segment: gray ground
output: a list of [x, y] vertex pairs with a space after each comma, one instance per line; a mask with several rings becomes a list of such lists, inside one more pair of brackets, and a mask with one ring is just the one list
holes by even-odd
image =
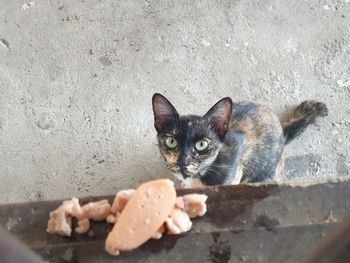
[[293, 106], [306, 99], [314, 99], [326, 102], [330, 109], [329, 117], [320, 121], [287, 147], [286, 179], [331, 177], [349, 174], [350, 86], [350, 1], [286, 1], [280, 0], [258, 1], [171, 1], [133, 0], [117, 1], [33, 0], [33, 2], [0, 0], [0, 202], [59, 198], [92, 194], [110, 194], [121, 188], [132, 187], [145, 180], [170, 175], [157, 149], [150, 99], [154, 92], [162, 92], [176, 105], [180, 113], [204, 113], [221, 97], [230, 96], [235, 100], [252, 100], [267, 104], [280, 114], [290, 111]]

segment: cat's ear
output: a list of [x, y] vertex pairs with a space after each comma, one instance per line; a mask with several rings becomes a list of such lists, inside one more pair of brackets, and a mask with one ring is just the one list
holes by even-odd
[[231, 99], [232, 98], [226, 97], [217, 102], [204, 116], [204, 118], [208, 120], [219, 134], [221, 136], [226, 135], [224, 134], [228, 131], [230, 119], [231, 118], [233, 103]]
[[153, 94], [152, 102], [154, 115], [154, 123], [155, 127], [158, 132], [164, 128], [168, 123], [178, 120], [179, 116], [179, 115], [174, 107], [165, 97], [158, 93]]

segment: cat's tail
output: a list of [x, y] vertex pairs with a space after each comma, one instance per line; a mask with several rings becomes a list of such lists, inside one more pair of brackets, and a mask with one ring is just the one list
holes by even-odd
[[283, 132], [285, 137], [285, 144], [287, 144], [302, 133], [308, 125], [315, 123], [316, 119], [319, 117], [323, 117], [328, 115], [328, 109], [325, 103], [310, 100], [309, 101], [305, 101], [298, 106], [290, 116], [286, 120], [281, 122], [283, 128]]

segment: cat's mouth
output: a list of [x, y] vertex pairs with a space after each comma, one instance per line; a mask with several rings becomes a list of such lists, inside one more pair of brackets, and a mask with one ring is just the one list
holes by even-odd
[[199, 169], [198, 169], [192, 165], [188, 166], [181, 167], [177, 165], [172, 164], [168, 164], [168, 168], [174, 173], [176, 177], [179, 177], [180, 174], [183, 178], [181, 179], [185, 179], [190, 177], [194, 178], [198, 178], [199, 176]]
[[186, 178], [191, 177], [194, 173], [189, 171], [185, 169], [181, 169], [181, 172], [185, 179]]
[[181, 167], [180, 165], [180, 169], [181, 173], [185, 179], [188, 178], [199, 178], [199, 168], [195, 167], [190, 165], [190, 166]]

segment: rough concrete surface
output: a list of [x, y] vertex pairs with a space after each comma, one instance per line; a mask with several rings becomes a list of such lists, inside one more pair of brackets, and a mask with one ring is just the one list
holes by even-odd
[[170, 175], [157, 149], [150, 98], [154, 92], [161, 92], [171, 100], [181, 113], [203, 114], [221, 97], [230, 96], [235, 100], [252, 100], [270, 105], [279, 115], [288, 112], [297, 104], [306, 99], [314, 99], [326, 102], [330, 110], [329, 117], [321, 120], [286, 148], [287, 159], [285, 179], [312, 177], [340, 176], [349, 174], [350, 84], [350, 0], [328, 1], [284, 1], [280, 0], [258, 1], [212, 1], [143, 1], [127, 0], [123, 1], [97, 0], [93, 1], [53, 0], [14, 1], [0, 0], [0, 202], [9, 202], [82, 196], [90, 194], [110, 194], [121, 188], [133, 187], [143, 180]]

